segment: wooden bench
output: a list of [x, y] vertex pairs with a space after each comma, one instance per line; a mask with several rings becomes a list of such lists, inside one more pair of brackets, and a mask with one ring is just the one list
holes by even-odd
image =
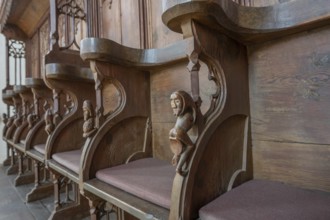
[[[2, 134], [3, 139], [5, 140], [6, 133], [10, 126], [13, 124], [14, 116], [10, 116], [10, 107], [13, 107], [14, 105], [12, 97], [13, 93], [12, 88], [12, 86], [8, 85], [7, 87], [2, 90], [2, 98], [3, 102], [7, 105], [7, 108], [8, 112], [3, 114], [3, 119], [4, 125], [3, 129]], [[9, 166], [11, 162], [10, 149], [9, 145], [6, 142], [6, 159], [2, 162], [3, 166]]]
[[[98, 77], [96, 81], [97, 91], [99, 101], [96, 109], [107, 109], [105, 100], [102, 96], [107, 85], [113, 85], [119, 88], [119, 97], [126, 102], [119, 102], [121, 107], [108, 116], [92, 138], [89, 145], [84, 148], [80, 177], [80, 188], [90, 200], [92, 219], [99, 219], [104, 211], [106, 201], [118, 208], [117, 216], [130, 214], [139, 219], [190, 219], [197, 217], [200, 206], [214, 198], [214, 194], [224, 190], [236, 183], [243, 182], [247, 175], [243, 174], [247, 167], [245, 163], [248, 152], [248, 119], [249, 113], [246, 54], [245, 49], [223, 35], [213, 35], [192, 22], [185, 27], [196, 32], [182, 41], [163, 49], [135, 49], [126, 47], [106, 39], [88, 38], [82, 41], [81, 56], [90, 62]], [[134, 121], [132, 114], [141, 109], [153, 109], [153, 114], [146, 112], [149, 122], [140, 124]], [[201, 101], [200, 87], [212, 84], [213, 81], [216, 88], [208, 94], [202, 94], [205, 104], [203, 117], [200, 108]], [[153, 76], [159, 74], [172, 74], [173, 80], [171, 86], [165, 82], [152, 82]], [[140, 70], [146, 79], [140, 83], [128, 84], [134, 82], [131, 74]], [[232, 153], [231, 158], [241, 158], [229, 169], [230, 160], [211, 160], [217, 156], [224, 158]], [[213, 169], [218, 166], [229, 168], [221, 176], [214, 177]], [[200, 59], [208, 63], [212, 73], [200, 70]], [[215, 187], [217, 192], [212, 191], [212, 183], [219, 178], [224, 180], [223, 185]], [[171, 148], [177, 154], [173, 158], [163, 154]], [[225, 150], [227, 154], [219, 155], [216, 145]], [[165, 128], [159, 127], [159, 121], [169, 122]], [[149, 81], [150, 85], [140, 89], [134, 89], [145, 84]], [[171, 105], [177, 118], [177, 122], [172, 114]], [[176, 105], [181, 106], [181, 110], [175, 109]], [[216, 52], [213, 45], [219, 45]], [[181, 90], [191, 91], [191, 95]], [[104, 117], [102, 112], [97, 117]], [[223, 66], [218, 65], [221, 59]], [[198, 79], [199, 71], [202, 79]], [[176, 168], [170, 164], [178, 164]], [[150, 99], [150, 104], [144, 101]], [[211, 83], [207, 79], [208, 73]], [[171, 131], [170, 138], [167, 134]], [[209, 101], [206, 97], [212, 97]]]
[[[49, 89], [41, 78], [26, 78], [26, 86], [32, 89], [34, 97], [34, 113], [32, 122], [33, 126], [29, 132], [26, 139], [25, 144], [25, 152], [28, 157], [33, 161], [34, 174], [34, 181], [35, 185], [31, 190], [26, 196], [26, 201], [31, 202], [48, 196], [53, 194], [53, 185], [50, 179], [50, 174], [45, 168], [44, 164], [44, 160], [41, 155], [44, 150], [48, 135], [45, 129], [46, 124], [44, 118], [48, 109], [52, 109], [53, 105], [53, 97], [52, 90]], [[39, 152], [40, 154], [36, 153]]]
[[[85, 99], [90, 100], [91, 105], [95, 105], [95, 95], [93, 75], [90, 69], [79, 65], [75, 66], [62, 63], [48, 63], [46, 60], [46, 78], [47, 84], [52, 86], [53, 90], [61, 91], [69, 95], [70, 101], [67, 105], [68, 112], [66, 114], [49, 136], [46, 144], [45, 153], [45, 159], [48, 167], [53, 174], [55, 199], [55, 205], [54, 210], [50, 218], [57, 219], [69, 216], [83, 216], [86, 212], [84, 205], [88, 205], [79, 195], [79, 190], [75, 189], [73, 201], [62, 202], [60, 198], [61, 188], [66, 187], [73, 181], [73, 185], [78, 182], [78, 173], [75, 167], [79, 165], [80, 153], [85, 141], [81, 131], [84, 123], [84, 117], [83, 104]], [[78, 52], [70, 58], [79, 58]], [[64, 56], [64, 52], [62, 52], [56, 55]], [[55, 58], [53, 62], [57, 62]]]
[[32, 89], [22, 85], [20, 86], [14, 86], [14, 92], [19, 93], [21, 99], [22, 105], [20, 125], [16, 130], [12, 140], [8, 140], [8, 143], [12, 146], [15, 151], [17, 155], [18, 165], [18, 174], [14, 181], [15, 186], [17, 186], [33, 182], [33, 173], [30, 159], [25, 160], [25, 144], [28, 133], [32, 129], [33, 125], [34, 105], [33, 95], [31, 90]]
[[14, 104], [14, 110], [15, 112], [13, 117], [12, 124], [6, 129], [6, 133], [3, 139], [6, 141], [10, 149], [11, 153], [11, 161], [10, 165], [7, 169], [7, 175], [9, 175], [14, 174], [18, 172], [19, 168], [17, 161], [18, 158], [15, 151], [13, 146], [14, 142], [13, 140], [15, 137], [15, 133], [16, 135], [16, 141], [19, 136], [22, 130], [18, 128], [22, 127], [20, 128], [25, 128], [25, 125], [22, 126], [22, 115], [23, 111], [22, 100], [19, 93], [19, 87], [16, 86], [16, 92], [15, 90], [15, 86], [13, 86], [13, 88], [12, 92], [9, 92]]
[[[219, 196], [199, 210], [200, 220], [229, 219], [329, 219], [330, 215], [329, 205], [330, 201], [329, 186], [330, 180], [327, 174], [330, 170], [327, 162], [329, 155], [329, 139], [326, 131], [319, 130], [319, 126], [324, 128], [323, 121], [330, 116], [324, 111], [320, 111], [323, 105], [327, 106], [330, 100], [325, 98], [329, 91], [329, 87], [319, 90], [321, 76], [318, 71], [327, 72], [324, 62], [316, 57], [329, 53], [330, 47], [324, 48], [326, 35], [329, 26], [323, 26], [330, 20], [329, 5], [328, 1], [319, 1], [316, 5], [308, 1], [294, 1], [277, 4], [273, 6], [256, 8], [252, 7], [242, 7], [230, 1], [216, 1], [212, 2], [202, 1], [177, 1], [166, 10], [162, 19], [172, 30], [181, 32], [180, 25], [188, 19], [193, 19], [206, 27], [214, 29], [231, 37], [247, 47], [249, 51], [247, 58], [249, 63], [251, 119], [253, 154], [249, 159], [253, 165], [253, 179], [231, 190], [227, 189], [224, 194]], [[301, 85], [300, 78], [303, 82], [312, 77], [316, 90]], [[318, 42], [314, 45], [302, 46], [309, 41]], [[219, 167], [212, 172], [219, 173], [224, 171]], [[309, 106], [315, 110], [301, 110]], [[223, 180], [219, 180], [216, 185], [220, 186]], [[314, 61], [308, 60], [311, 55]], [[285, 16], [289, 11], [291, 16]], [[321, 115], [315, 117], [315, 112]]]
[[[48, 137], [42, 156], [47, 168], [51, 171], [54, 187], [54, 209], [49, 219], [76, 218], [80, 218], [89, 213], [88, 208], [87, 200], [80, 197], [76, 181], [78, 177], [74, 178], [77, 172], [71, 165], [79, 164], [80, 152], [85, 142], [85, 138], [82, 134], [85, 114], [83, 108], [86, 107], [84, 103], [95, 106], [95, 95], [93, 74], [89, 68], [89, 63], [83, 62], [79, 55], [79, 36], [76, 35], [76, 29], [81, 24], [81, 29], [86, 19], [85, 10], [81, 1], [60, 2], [53, 0], [50, 1], [50, 51], [45, 57], [45, 72], [44, 79], [47, 86], [53, 90], [54, 96], [54, 103], [52, 112], [47, 112], [45, 118]], [[61, 199], [60, 193], [65, 191], [66, 195], [65, 200]], [[69, 158], [65, 157], [69, 154]]]

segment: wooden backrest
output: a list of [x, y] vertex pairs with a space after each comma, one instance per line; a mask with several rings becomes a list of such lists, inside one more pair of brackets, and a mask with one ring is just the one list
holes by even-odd
[[84, 1], [62, 1], [50, 0], [50, 41], [51, 43], [50, 50], [45, 57], [45, 69], [44, 80], [47, 86], [53, 90], [54, 105], [52, 110], [47, 113], [46, 119], [49, 123], [48, 128], [50, 128], [46, 146], [46, 158], [50, 160], [52, 153], [82, 148], [85, 141], [83, 135], [73, 135], [72, 131], [82, 130], [84, 121], [83, 114], [83, 103], [87, 98], [95, 107], [95, 97], [93, 76], [88, 63], [82, 61], [79, 55], [79, 45], [77, 41], [76, 29], [75, 28], [85, 20], [85, 14], [84, 9], [81, 4]]

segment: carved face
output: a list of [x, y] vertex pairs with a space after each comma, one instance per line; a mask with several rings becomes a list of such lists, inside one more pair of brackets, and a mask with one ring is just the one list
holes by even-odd
[[90, 101], [89, 100], [85, 100], [83, 104], [83, 109], [84, 119], [85, 121], [89, 119], [89, 118], [93, 116], [92, 113], [92, 105]]
[[176, 116], [179, 116], [182, 112], [183, 104], [181, 98], [175, 93], [173, 93], [170, 98], [171, 98], [171, 106], [173, 110], [173, 114]]
[[90, 113], [88, 108], [84, 107], [83, 106], [83, 110], [84, 120], [88, 120], [90, 116]]

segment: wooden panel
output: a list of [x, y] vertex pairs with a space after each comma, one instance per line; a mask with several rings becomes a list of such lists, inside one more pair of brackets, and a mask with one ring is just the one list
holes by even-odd
[[16, 23], [29, 37], [33, 34], [40, 23], [41, 19], [45, 16], [46, 13], [48, 13], [49, 5], [49, 1], [42, 0], [44, 1], [36, 0], [31, 0], [27, 6], [22, 14], [20, 14], [20, 17]]
[[330, 169], [330, 138], [329, 134], [330, 126], [330, 114], [329, 110], [330, 102], [330, 46], [327, 42], [330, 36], [330, 30], [325, 27], [306, 33], [298, 34], [288, 38], [250, 47], [250, 70], [250, 91], [252, 136], [255, 154], [254, 159], [254, 170], [256, 178], [264, 178], [283, 181], [296, 185], [309, 188], [315, 188], [329, 191], [330, 181], [329, 177]]
[[39, 65], [40, 60], [39, 55], [39, 39], [38, 32], [35, 33], [31, 40], [31, 73], [32, 77], [34, 77], [38, 78], [39, 74], [39, 69], [40, 63]]
[[272, 140], [288, 142], [296, 142], [326, 144], [330, 144], [330, 137], [328, 133], [330, 129], [330, 112], [328, 111], [330, 104], [330, 45], [327, 43], [330, 36], [330, 29], [324, 29], [307, 34], [306, 33], [280, 41], [259, 46], [251, 47], [250, 60], [250, 82], [251, 106], [253, 139], [262, 140]]
[[132, 47], [137, 48], [141, 48], [140, 41], [140, 30], [141, 22], [140, 18], [139, 1], [135, 0], [124, 0], [126, 1], [121, 1], [121, 6], [122, 28], [122, 43], [123, 45]]
[[254, 178], [259, 179], [268, 179], [281, 181], [301, 187], [305, 188], [316, 189], [327, 191], [330, 191], [330, 145], [317, 145], [309, 144], [289, 143], [285, 143], [266, 141], [258, 141], [253, 141]]
[[160, 48], [165, 47], [165, 46], [175, 42], [180, 39], [182, 39], [182, 35], [171, 31], [164, 25], [161, 19], [162, 14], [167, 0], [162, 0], [154, 1], [151, 0], [147, 1], [149, 5], [148, 4], [149, 10], [148, 8], [149, 26], [149, 36], [152, 38], [150, 39], [151, 45], [149, 45], [153, 48]]
[[121, 1], [104, 0], [106, 1], [102, 1], [101, 11], [102, 17], [101, 15], [102, 27], [101, 26], [102, 33], [102, 37], [110, 39], [118, 43], [122, 42], [121, 36], [122, 38], [121, 21]]
[[40, 28], [39, 32], [39, 36], [41, 40], [42, 39], [40, 42], [40, 69], [39, 78], [42, 78], [42, 76], [45, 72], [45, 61], [44, 57], [48, 51], [49, 49], [49, 19], [47, 19]]

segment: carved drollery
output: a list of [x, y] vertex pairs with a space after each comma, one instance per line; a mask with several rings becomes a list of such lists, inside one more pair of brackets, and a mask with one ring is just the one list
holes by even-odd
[[174, 155], [172, 160], [172, 164], [176, 167], [176, 172], [183, 176], [187, 175], [188, 169], [184, 170], [183, 166], [187, 161], [190, 155], [194, 148], [194, 144], [187, 132], [195, 125], [196, 121], [196, 111], [197, 113], [196, 105], [192, 98], [189, 94], [184, 91], [177, 91], [172, 93], [170, 98], [171, 100], [171, 105], [174, 114], [177, 118], [175, 126], [170, 131], [169, 135], [170, 143], [170, 147]]
[[46, 126], [45, 124], [45, 130], [49, 136], [50, 134], [51, 136], [51, 134], [53, 131], [55, 127], [55, 126], [53, 122], [53, 116], [52, 111], [51, 109], [47, 109], [47, 110], [44, 117], [45, 122]]
[[85, 100], [83, 103], [84, 122], [83, 127], [83, 137], [90, 137], [96, 130], [94, 120], [94, 112], [92, 104], [90, 100]]

